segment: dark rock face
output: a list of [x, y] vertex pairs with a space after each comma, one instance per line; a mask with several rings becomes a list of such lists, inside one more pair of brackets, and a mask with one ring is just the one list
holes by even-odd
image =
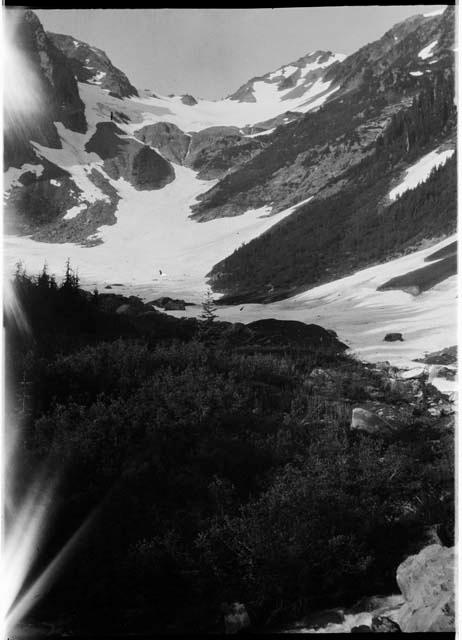
[[129, 81], [124, 73], [113, 65], [105, 52], [67, 35], [48, 33], [48, 36], [56, 47], [64, 54], [71, 64], [73, 72], [80, 83], [97, 84], [103, 89], [107, 89], [112, 96], [120, 98], [138, 96], [138, 91]]
[[42, 145], [54, 148], [61, 148], [61, 143], [54, 122], [61, 122], [65, 127], [81, 133], [85, 133], [87, 128], [84, 105], [79, 96], [77, 84], [71, 67], [67, 59], [50, 41], [36, 15], [30, 10], [17, 10], [20, 15], [14, 35], [13, 44], [21, 54], [30, 74], [33, 75], [36, 86], [34, 91], [40, 104], [38, 109], [34, 112], [23, 114], [19, 121], [17, 112], [13, 105], [11, 113], [7, 108], [4, 115], [4, 154], [5, 170], [11, 166], [19, 167], [26, 162], [36, 162], [37, 158], [30, 141], [32, 140]]
[[56, 165], [42, 158], [40, 162], [43, 170], [39, 176], [29, 172], [20, 177], [21, 186], [13, 186], [6, 197], [4, 212], [5, 216], [5, 232], [10, 233], [21, 234], [34, 232], [42, 226], [52, 222], [64, 215], [67, 210], [78, 203], [81, 192], [71, 178], [70, 174]]
[[190, 134], [186, 134], [174, 124], [159, 122], [142, 128], [135, 132], [135, 136], [141, 141], [159, 150], [163, 157], [170, 161], [187, 166], [197, 171], [199, 179], [217, 179], [234, 170], [257, 154], [265, 145], [265, 141], [249, 138], [242, 135], [237, 127], [212, 127]]
[[103, 175], [97, 169], [92, 169], [91, 173], [87, 174], [89, 179], [102, 193], [102, 197], [94, 202], [85, 202], [84, 198], [80, 203], [84, 205], [81, 212], [72, 219], [58, 219], [54, 223], [43, 226], [33, 234], [33, 240], [58, 243], [68, 242], [79, 243], [86, 247], [94, 246], [101, 243], [100, 238], [94, 237], [100, 226], [116, 224], [117, 219], [115, 214], [120, 198], [116, 191]]
[[191, 141], [185, 164], [198, 172], [198, 177], [202, 179], [213, 179], [220, 178], [254, 157], [264, 146], [264, 142], [243, 136], [236, 127], [211, 127], [192, 134]]
[[188, 94], [186, 94], [181, 97], [181, 99], [182, 103], [188, 106], [193, 106], [197, 104], [197, 103], [196, 99], [192, 96]]
[[151, 148], [132, 139], [124, 139], [120, 137], [124, 133], [113, 123], [109, 122], [97, 123], [97, 129], [95, 133], [85, 146], [86, 151], [97, 153], [104, 161], [104, 168], [110, 177], [116, 180], [122, 177], [132, 184], [137, 190], [153, 190], [162, 188], [174, 179], [175, 174], [172, 166]]
[[353, 627], [352, 626], [351, 633], [369, 633], [371, 632], [371, 628], [366, 625], [361, 625]]
[[183, 164], [189, 149], [191, 138], [175, 125], [167, 122], [159, 122], [154, 124], [145, 126], [135, 132], [134, 135], [142, 142], [156, 148], [165, 159], [178, 164]]
[[386, 334], [384, 338], [384, 341], [391, 342], [398, 341], [402, 341], [404, 340], [402, 334], [400, 333], [388, 333], [390, 334]]

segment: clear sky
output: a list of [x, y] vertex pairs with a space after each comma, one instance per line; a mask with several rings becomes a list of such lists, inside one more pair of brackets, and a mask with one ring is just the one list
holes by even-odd
[[408, 5], [404, 6], [356, 6], [261, 9], [166, 9], [36, 10], [37, 15], [47, 30], [71, 35], [105, 51], [114, 64], [125, 72], [132, 83], [140, 89], [148, 88], [165, 95], [187, 93], [203, 98], [216, 99], [230, 94], [251, 77], [262, 75], [317, 49], [349, 54], [366, 44], [377, 39], [394, 24], [412, 15], [431, 12], [444, 5]]

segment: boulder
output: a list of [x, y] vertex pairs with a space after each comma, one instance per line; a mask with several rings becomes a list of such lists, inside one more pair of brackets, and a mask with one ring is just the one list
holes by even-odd
[[158, 299], [152, 301], [147, 304], [153, 305], [153, 306], [162, 308], [165, 310], [185, 310], [186, 304], [187, 304], [184, 300], [178, 299], [173, 299], [167, 296], [165, 296]]
[[371, 628], [366, 625], [360, 625], [351, 628], [351, 633], [369, 633], [371, 632]]
[[244, 604], [235, 602], [231, 604], [224, 604], [222, 608], [224, 615], [225, 633], [230, 634], [237, 633], [250, 626], [250, 619]]
[[399, 371], [398, 376], [399, 378], [405, 380], [426, 379], [428, 376], [428, 367], [415, 367], [408, 370]]
[[371, 628], [372, 632], [380, 633], [401, 632], [400, 626], [395, 622], [389, 618], [385, 616], [374, 616], [372, 619]]
[[375, 364], [375, 369], [379, 370], [380, 371], [388, 371], [391, 367], [391, 365], [389, 361], [380, 361]]
[[384, 340], [384, 341], [391, 342], [398, 341], [402, 341], [404, 340], [402, 334], [400, 333], [389, 333], [385, 335]]
[[398, 616], [397, 620], [403, 632], [411, 633], [420, 632], [455, 632], [455, 614], [454, 573], [455, 549], [444, 547], [439, 544], [433, 544], [423, 548], [418, 554], [409, 557], [398, 567], [396, 577], [398, 585], [405, 599], [405, 603]]
[[377, 414], [364, 408], [357, 407], [353, 409], [351, 422], [350, 426], [351, 430], [360, 431], [371, 435], [390, 436], [393, 432], [393, 427]]
[[192, 96], [188, 94], [185, 94], [181, 96], [181, 99], [182, 103], [188, 106], [193, 106], [197, 104], [197, 100]]
[[115, 311], [116, 314], [121, 315], [135, 315], [136, 313], [136, 309], [134, 309], [132, 305], [128, 304], [124, 304], [120, 305]]

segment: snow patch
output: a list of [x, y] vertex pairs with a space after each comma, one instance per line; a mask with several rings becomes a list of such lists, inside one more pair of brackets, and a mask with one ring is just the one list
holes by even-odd
[[253, 138], [261, 136], [270, 134], [275, 131], [275, 127], [265, 131], [246, 135], [245, 137]]
[[430, 58], [431, 58], [433, 54], [432, 53], [433, 48], [435, 47], [438, 41], [439, 40], [435, 40], [432, 42], [418, 53], [418, 57], [425, 60], [425, 59]]
[[[90, 248], [69, 243], [57, 244], [36, 242], [29, 238], [12, 236], [5, 237], [5, 250], [6, 270], [13, 270], [19, 256], [23, 260], [28, 271], [34, 272], [43, 265], [45, 258], [51, 270], [60, 273], [68, 256], [74, 267], [79, 269], [82, 280], [130, 282], [133, 287], [142, 284], [156, 292], [160, 290], [166, 294], [174, 291], [188, 300], [196, 291], [199, 301], [207, 289], [206, 276], [215, 264], [227, 256], [242, 244], [250, 241], [292, 213], [301, 203], [273, 215], [270, 207], [262, 207], [234, 217], [222, 218], [200, 223], [190, 218], [192, 204], [200, 193], [207, 191], [216, 181], [199, 180], [194, 170], [174, 164], [176, 179], [162, 189], [155, 191], [137, 191], [123, 179], [109, 180], [121, 196], [116, 213], [117, 224], [100, 226], [97, 232], [103, 243]], [[66, 213], [66, 220], [78, 214], [77, 206]], [[169, 276], [159, 279], [159, 269]]]
[[101, 83], [103, 79], [106, 75], [106, 72], [100, 71], [99, 71], [90, 79], [87, 81], [93, 84], [101, 84]]
[[454, 154], [454, 149], [440, 152], [435, 150], [431, 152], [423, 157], [413, 165], [407, 169], [405, 177], [403, 181], [389, 192], [389, 199], [395, 200], [408, 190], [413, 189], [423, 182], [427, 180], [432, 170], [442, 165]]
[[57, 187], [61, 186], [61, 182], [59, 182], [59, 181], [55, 179], [51, 179], [50, 182], [50, 184]]
[[103, 164], [102, 160], [96, 153], [88, 153], [84, 150], [84, 146], [90, 134], [81, 134], [67, 129], [59, 122], [54, 122], [62, 143], [62, 149], [47, 148], [34, 142], [31, 142], [41, 156], [69, 172], [73, 180], [82, 193], [80, 197], [81, 201], [85, 200], [88, 203], [93, 203], [99, 200], [110, 202], [109, 197], [100, 190], [92, 181], [88, 176], [94, 168], [100, 169]]
[[74, 218], [80, 213], [87, 208], [87, 204], [81, 203], [83, 204], [76, 205], [69, 209], [63, 217], [63, 219], [69, 220]]
[[414, 76], [422, 76], [423, 74], [423, 72], [419, 71], [414, 71], [409, 73], [411, 74], [409, 75]]

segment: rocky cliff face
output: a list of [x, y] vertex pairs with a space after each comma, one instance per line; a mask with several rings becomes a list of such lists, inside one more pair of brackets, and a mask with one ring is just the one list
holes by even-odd
[[201, 179], [213, 179], [220, 178], [247, 162], [260, 152], [265, 146], [264, 141], [242, 135], [237, 127], [212, 127], [193, 134], [185, 163], [196, 171]]
[[147, 125], [136, 131], [134, 135], [142, 142], [151, 146], [158, 150], [165, 159], [178, 164], [183, 164], [189, 148], [191, 137], [183, 132], [180, 128], [171, 123], [165, 122], [158, 122], [158, 123]]
[[[83, 133], [87, 127], [83, 102], [80, 98], [76, 81], [72, 70], [67, 59], [53, 44], [47, 36], [40, 22], [31, 10], [17, 10], [16, 25], [11, 40], [11, 46], [21, 57], [21, 68], [14, 69], [15, 74], [26, 74], [34, 82], [34, 109], [22, 112], [22, 104], [8, 103], [5, 109], [4, 133], [4, 155], [5, 169], [11, 167], [19, 167], [26, 162], [37, 162], [36, 155], [30, 143], [32, 141], [50, 147], [59, 148], [61, 144], [54, 122], [60, 122], [69, 129]], [[31, 93], [17, 98], [26, 103], [32, 99]]]
[[107, 89], [112, 96], [120, 98], [134, 96], [138, 96], [138, 91], [129, 81], [126, 75], [119, 69], [113, 65], [105, 52], [67, 35], [48, 33], [50, 40], [67, 58], [78, 81], [87, 83], [100, 85], [103, 89]]
[[405, 603], [398, 617], [398, 622], [403, 632], [411, 633], [422, 632], [455, 632], [455, 595], [454, 591], [455, 549], [444, 547], [438, 544], [433, 544], [424, 548], [416, 555], [408, 557], [397, 569], [397, 583], [405, 599]]
[[132, 184], [137, 190], [147, 190], [160, 189], [175, 178], [174, 170], [168, 162], [151, 148], [131, 138], [125, 137], [124, 132], [111, 122], [97, 124], [96, 132], [86, 144], [84, 149], [88, 152], [93, 152], [103, 159], [105, 172], [112, 178], [116, 180], [122, 177]]
[[265, 141], [254, 138], [250, 138], [240, 132], [237, 127], [210, 127], [198, 132], [186, 134], [174, 124], [165, 122], [159, 122], [142, 128], [135, 132], [135, 137], [158, 150], [163, 157], [171, 161], [191, 168], [197, 171], [200, 179], [210, 180], [220, 178], [235, 170], [260, 152], [265, 147]]

